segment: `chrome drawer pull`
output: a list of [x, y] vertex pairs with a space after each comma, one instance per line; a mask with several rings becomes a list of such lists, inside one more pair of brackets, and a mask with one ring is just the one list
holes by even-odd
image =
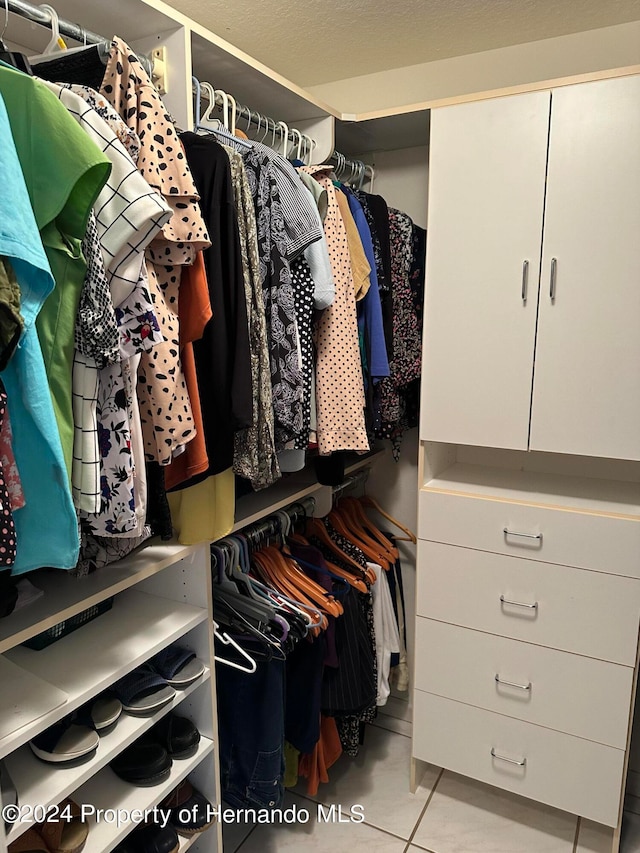
[[556, 293], [556, 286], [557, 264], [557, 260], [555, 257], [551, 259], [550, 274], [550, 285], [549, 296], [552, 303], [555, 299]]
[[537, 610], [538, 606], [538, 602], [537, 601], [532, 604], [519, 602], [511, 600], [506, 599], [502, 594], [500, 597], [500, 601], [502, 605], [506, 605], [515, 606], [532, 610]]
[[503, 530], [505, 536], [512, 536], [525, 538], [530, 539], [537, 540], [541, 542], [543, 537], [541, 533], [533, 534], [511, 531], [510, 531], [506, 526]]
[[525, 691], [530, 691], [532, 687], [531, 681], [525, 685], [520, 684], [504, 680], [500, 678], [499, 674], [495, 674], [495, 680], [497, 684], [506, 686], [514, 688]]
[[491, 748], [491, 754], [492, 758], [506, 762], [517, 766], [522, 767], [526, 766], [527, 760], [526, 758], [519, 760], [512, 759], [498, 754], [496, 753], [494, 748]]
[[529, 260], [523, 260], [522, 274], [521, 297], [523, 303], [526, 303], [527, 299], [527, 291]]

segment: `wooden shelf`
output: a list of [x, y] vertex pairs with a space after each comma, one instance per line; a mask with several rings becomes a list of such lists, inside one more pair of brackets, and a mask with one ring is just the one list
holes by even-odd
[[[95, 756], [91, 760], [77, 766], [58, 766], [44, 763], [35, 756], [27, 744], [6, 758], [6, 765], [18, 792], [19, 801], [22, 806], [48, 806], [57, 804], [80, 787], [169, 712], [176, 708], [188, 697], [210, 679], [211, 672], [207, 667], [203, 677], [183, 691], [178, 691], [173, 701], [151, 717], [136, 717], [123, 713], [113, 731], [101, 737]], [[30, 824], [16, 824], [8, 836], [8, 842], [12, 843], [29, 828]]]
[[[151, 787], [137, 787], [120, 780], [109, 767], [105, 768], [95, 775], [75, 793], [74, 800], [80, 804], [92, 805], [99, 809], [122, 809], [128, 811], [150, 809], [157, 805], [204, 760], [214, 752], [214, 742], [206, 738], [202, 738], [196, 755], [187, 760], [174, 760], [170, 776], [166, 781], [159, 785]], [[89, 835], [84, 853], [108, 853], [135, 828], [129, 824], [118, 826], [114, 823], [98, 822], [90, 818], [88, 822], [89, 828]]]
[[199, 546], [186, 546], [173, 542], [163, 542], [152, 540], [140, 549], [124, 559], [79, 580], [63, 571], [43, 570], [30, 577], [36, 586], [44, 591], [45, 595], [35, 602], [0, 620], [0, 654], [22, 643], [64, 620], [98, 603], [131, 587], [193, 553]]
[[154, 654], [209, 618], [207, 610], [129, 589], [115, 600], [113, 609], [42, 651], [34, 651], [20, 646], [5, 655], [10, 661], [35, 676], [51, 683], [68, 695], [67, 703], [3, 738], [0, 742], [0, 757], [7, 755], [111, 685]]

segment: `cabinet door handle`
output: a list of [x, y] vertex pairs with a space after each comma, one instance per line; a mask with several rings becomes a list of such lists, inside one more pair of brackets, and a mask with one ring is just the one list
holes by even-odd
[[550, 278], [550, 288], [549, 292], [550, 300], [555, 301], [556, 289], [557, 260], [555, 257], [551, 259]]
[[521, 297], [523, 303], [526, 302], [527, 298], [528, 272], [529, 264], [529, 260], [525, 260], [524, 259], [522, 269]]
[[518, 602], [513, 600], [506, 599], [502, 594], [500, 597], [500, 601], [502, 605], [506, 605], [519, 607], [528, 609], [533, 610], [537, 610], [538, 606], [538, 602], [537, 601], [531, 604], [527, 603]]
[[513, 536], [542, 541], [543, 535], [540, 533], [536, 534], [532, 534], [520, 532], [512, 531], [506, 527], [502, 529], [505, 536]]
[[525, 685], [520, 684], [508, 681], [501, 679], [498, 673], [496, 673], [495, 678], [495, 682], [500, 685], [506, 686], [524, 691], [530, 691], [532, 687], [531, 681]]
[[526, 757], [521, 760], [512, 759], [501, 755], [497, 753], [494, 748], [491, 748], [491, 754], [492, 758], [512, 764], [517, 766], [522, 767], [526, 766], [527, 761]]

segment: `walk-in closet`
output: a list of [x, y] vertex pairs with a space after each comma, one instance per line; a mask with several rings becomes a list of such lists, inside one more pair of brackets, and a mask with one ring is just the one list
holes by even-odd
[[54, 0], [54, 5], [0, 0], [0, 308], [0, 853], [285, 853], [296, 850], [422, 853], [635, 853], [640, 850], [640, 725], [636, 703], [640, 617], [640, 8], [636, 0], [552, 4], [373, 2], [355, 8], [170, 0]]

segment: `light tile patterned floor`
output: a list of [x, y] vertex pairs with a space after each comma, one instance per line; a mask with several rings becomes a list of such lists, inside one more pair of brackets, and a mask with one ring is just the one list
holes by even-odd
[[[330, 772], [330, 783], [321, 787], [316, 800], [324, 804], [343, 804], [343, 820], [354, 803], [363, 804], [365, 817], [364, 823], [346, 822], [325, 823], [317, 821], [317, 803], [307, 796], [304, 785], [287, 794], [285, 807], [293, 805], [310, 812], [310, 822], [296, 825], [228, 826], [224, 828], [224, 853], [287, 853], [304, 849], [310, 853], [420, 853], [584, 853], [611, 853], [611, 831], [583, 819], [579, 824], [575, 817], [445, 771], [429, 770], [415, 796], [409, 793], [410, 739], [382, 725], [368, 728], [365, 745], [355, 760], [342, 757]], [[629, 811], [625, 819], [622, 853], [640, 853], [640, 815]]]

